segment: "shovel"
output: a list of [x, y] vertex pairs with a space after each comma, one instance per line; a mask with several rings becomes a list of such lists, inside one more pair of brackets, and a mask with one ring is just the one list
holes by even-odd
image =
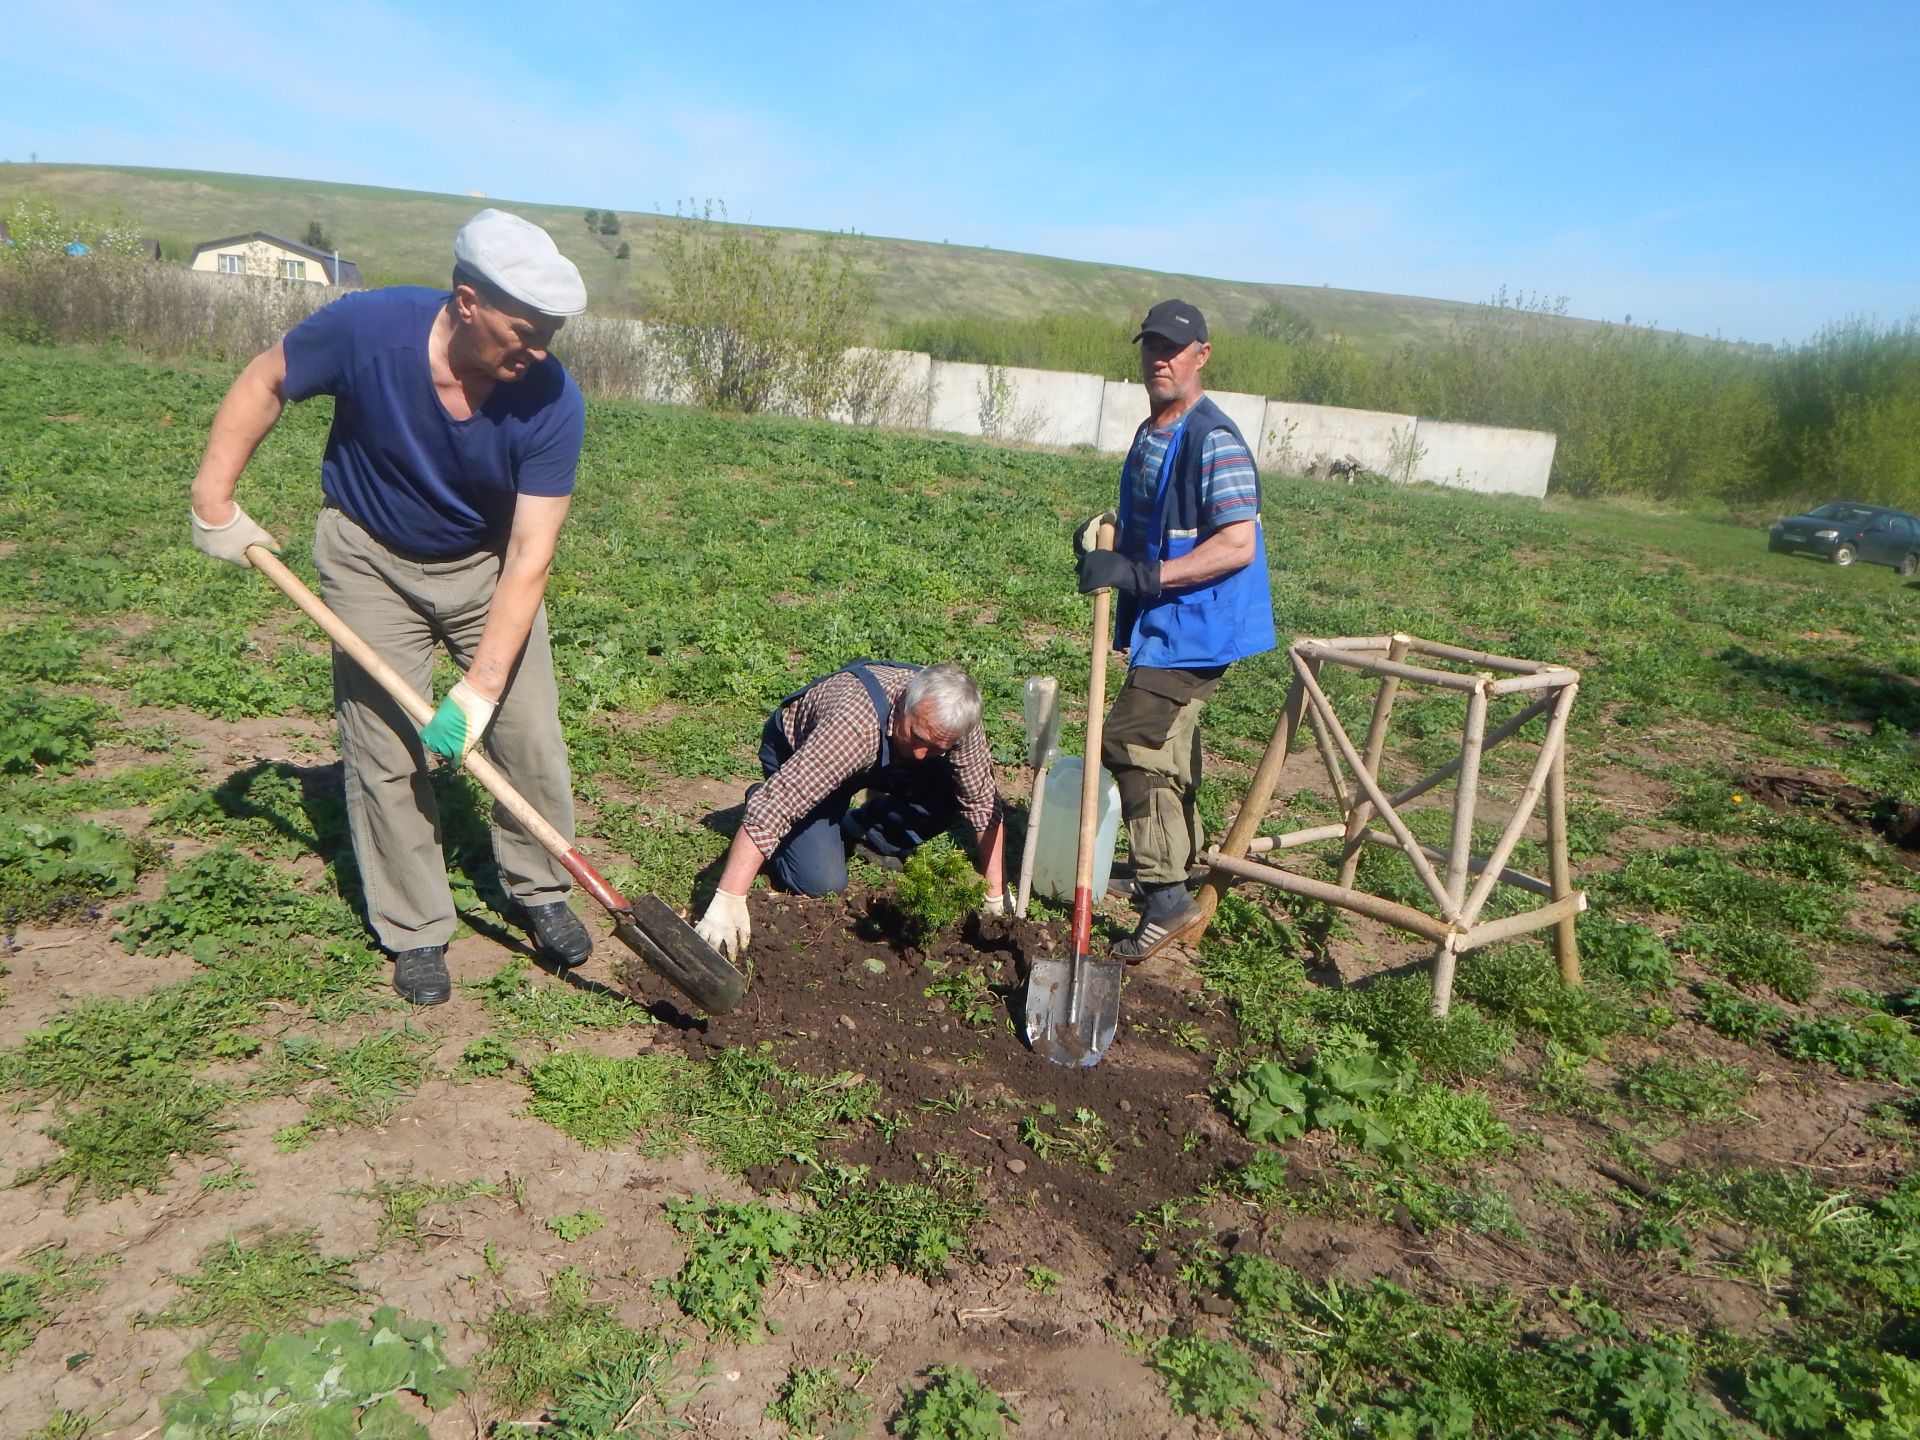
[[[1117, 1031], [1123, 963], [1090, 956], [1092, 889], [1099, 789], [1102, 775], [1099, 759], [1104, 715], [1105, 674], [1110, 646], [1109, 622], [1112, 591], [1102, 589], [1095, 594], [1091, 664], [1072, 929], [1072, 954], [1070, 960], [1046, 959], [1035, 961], [1030, 968], [1026, 1008], [1027, 1036], [1033, 1050], [1055, 1064], [1085, 1067], [1099, 1063]], [[1113, 526], [1101, 525], [1096, 549], [1112, 548]]]
[[[614, 918], [617, 938], [702, 1009], [714, 1015], [726, 1013], [740, 1001], [747, 983], [744, 975], [656, 896], [644, 894], [632, 903], [615, 890], [554, 827], [545, 820], [481, 751], [468, 754], [463, 766], [572, 876], [578, 884]], [[412, 688], [271, 552], [257, 544], [247, 549], [247, 558], [313, 620], [393, 698], [416, 724], [425, 726], [434, 711]]]
[[1049, 676], [1029, 678], [1024, 684], [1023, 707], [1026, 724], [1027, 759], [1034, 776], [1014, 914], [1023, 920], [1027, 917], [1035, 858], [1038, 847], [1047, 773], [1058, 752], [1059, 720], [1057, 706], [1057, 680]]

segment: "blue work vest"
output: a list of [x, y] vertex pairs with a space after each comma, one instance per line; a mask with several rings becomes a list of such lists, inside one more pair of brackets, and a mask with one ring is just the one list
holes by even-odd
[[[1148, 601], [1121, 595], [1115, 614], [1115, 645], [1129, 650], [1131, 666], [1197, 669], [1224, 665], [1275, 648], [1276, 641], [1263, 528], [1255, 518], [1255, 554], [1245, 567], [1206, 585], [1166, 591]], [[1224, 430], [1246, 443], [1232, 420], [1204, 395], [1181, 421], [1162, 461], [1152, 516], [1129, 516], [1131, 466], [1151, 420], [1142, 423], [1122, 473], [1119, 549], [1129, 557], [1153, 563], [1186, 555], [1199, 544], [1202, 518], [1201, 475], [1204, 441], [1215, 430]]]

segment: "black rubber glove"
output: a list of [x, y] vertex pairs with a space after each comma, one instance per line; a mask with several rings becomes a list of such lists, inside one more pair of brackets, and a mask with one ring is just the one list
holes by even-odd
[[1158, 565], [1130, 558], [1113, 551], [1095, 550], [1081, 557], [1078, 569], [1079, 578], [1078, 589], [1083, 594], [1110, 588], [1125, 594], [1148, 598], [1157, 597], [1161, 592]]

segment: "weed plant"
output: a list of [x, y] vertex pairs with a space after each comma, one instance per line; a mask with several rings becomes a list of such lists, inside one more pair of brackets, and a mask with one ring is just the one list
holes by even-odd
[[792, 1440], [855, 1440], [867, 1429], [872, 1407], [869, 1399], [858, 1388], [874, 1368], [874, 1359], [858, 1352], [843, 1352], [825, 1366], [800, 1366], [790, 1369], [775, 1398], [765, 1411], [766, 1417], [783, 1425]]
[[246, 1328], [272, 1332], [304, 1327], [318, 1314], [354, 1309], [368, 1298], [353, 1276], [354, 1257], [325, 1255], [320, 1250], [317, 1230], [309, 1228], [278, 1235], [263, 1235], [245, 1243], [232, 1234], [201, 1252], [198, 1273], [167, 1273], [187, 1294], [150, 1318], [149, 1324], [182, 1328], [211, 1327], [216, 1337]]
[[485, 981], [463, 982], [462, 989], [480, 998], [502, 1035], [510, 1039], [534, 1039], [554, 1043], [578, 1031], [612, 1031], [649, 1023], [647, 1015], [623, 996], [570, 984], [539, 972], [523, 957], [515, 956]]
[[427, 1210], [453, 1206], [475, 1198], [499, 1196], [500, 1188], [495, 1182], [480, 1180], [438, 1182], [414, 1178], [410, 1170], [404, 1178], [377, 1180], [370, 1190], [351, 1192], [372, 1199], [380, 1209], [376, 1233], [383, 1244], [393, 1241], [405, 1242], [417, 1250], [423, 1250], [435, 1228], [426, 1215]]
[[108, 732], [106, 707], [86, 696], [49, 696], [30, 686], [0, 693], [0, 774], [68, 773], [91, 757], [95, 746]]
[[1255, 1372], [1248, 1356], [1232, 1343], [1190, 1334], [1166, 1336], [1149, 1351], [1149, 1362], [1162, 1380], [1173, 1408], [1180, 1414], [1197, 1417], [1231, 1432], [1246, 1423], [1260, 1429], [1263, 1420], [1255, 1408], [1269, 1387]]
[[100, 1271], [119, 1263], [119, 1257], [109, 1256], [81, 1263], [69, 1259], [63, 1243], [37, 1247], [22, 1257], [25, 1269], [0, 1271], [0, 1369], [5, 1367], [32, 1345], [37, 1334], [56, 1318], [56, 1303], [70, 1295], [96, 1289], [102, 1283]]
[[1620, 1089], [1630, 1100], [1646, 1108], [1671, 1112], [1696, 1122], [1721, 1122], [1735, 1117], [1756, 1083], [1754, 1074], [1743, 1067], [1713, 1060], [1687, 1062], [1660, 1057], [1628, 1063], [1620, 1068]]
[[901, 1440], [1002, 1440], [1008, 1422], [1020, 1425], [1019, 1415], [995, 1392], [964, 1366], [956, 1364], [935, 1364], [926, 1371], [926, 1383], [907, 1394], [888, 1427]]
[[666, 1211], [675, 1228], [693, 1238], [681, 1270], [672, 1280], [657, 1282], [659, 1290], [711, 1334], [756, 1344], [763, 1328], [762, 1296], [780, 1261], [794, 1254], [802, 1242], [805, 1223], [801, 1216], [772, 1209], [763, 1203], [735, 1204], [720, 1202], [669, 1200]]
[[21, 922], [46, 922], [132, 890], [139, 876], [157, 867], [165, 857], [159, 846], [143, 839], [129, 840], [121, 831], [86, 822], [45, 821], [31, 816], [0, 812], [0, 928], [8, 931]]
[[581, 1385], [583, 1379], [641, 1366], [649, 1383], [664, 1378], [663, 1369], [674, 1348], [653, 1332], [635, 1330], [616, 1318], [612, 1306], [591, 1300], [592, 1282], [580, 1269], [566, 1266], [547, 1280], [544, 1308], [501, 1307], [481, 1324], [490, 1343], [474, 1364], [497, 1404], [510, 1413], [522, 1413], [541, 1400], [562, 1398]]
[[430, 1410], [442, 1410], [472, 1386], [469, 1373], [448, 1363], [440, 1347], [444, 1333], [438, 1325], [406, 1318], [386, 1307], [374, 1311], [364, 1327], [350, 1319], [291, 1334], [250, 1333], [239, 1342], [237, 1357], [223, 1362], [202, 1348], [187, 1358], [188, 1383], [161, 1401], [167, 1433], [188, 1437], [246, 1434], [375, 1435], [397, 1440], [428, 1440], [429, 1432], [398, 1397], [411, 1393]]
[[1731, 987], [1714, 981], [1706, 981], [1695, 988], [1700, 998], [1698, 1018], [1717, 1033], [1743, 1044], [1754, 1045], [1780, 1028], [1786, 1023], [1786, 1012], [1771, 1003], [1749, 999]]
[[432, 1038], [404, 1028], [373, 1035], [345, 1046], [334, 1046], [308, 1036], [286, 1038], [256, 1087], [266, 1095], [303, 1094], [307, 1104], [307, 1116], [275, 1133], [276, 1147], [286, 1152], [303, 1148], [317, 1133], [382, 1125], [431, 1073]]

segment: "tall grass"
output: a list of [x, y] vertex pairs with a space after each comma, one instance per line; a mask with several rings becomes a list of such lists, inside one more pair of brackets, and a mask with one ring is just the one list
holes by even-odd
[[[1920, 319], [1887, 326], [1856, 320], [1834, 324], [1805, 345], [1774, 353], [1712, 343], [1625, 324], [1571, 329], [1560, 302], [1503, 294], [1459, 320], [1438, 344], [1381, 355], [1304, 329], [1265, 335], [1216, 330], [1206, 378], [1210, 388], [1292, 400], [1554, 432], [1560, 437], [1552, 479], [1555, 489], [1578, 495], [1779, 503], [1846, 496], [1920, 509]], [[1130, 326], [1096, 317], [1052, 315], [1021, 323], [976, 316], [895, 325], [888, 343], [944, 359], [1097, 373], [1111, 379], [1137, 378]]]

